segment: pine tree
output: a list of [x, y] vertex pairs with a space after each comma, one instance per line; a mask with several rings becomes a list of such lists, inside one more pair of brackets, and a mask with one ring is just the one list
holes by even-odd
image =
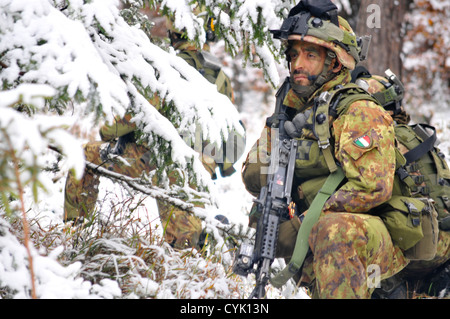
[[[450, 14], [450, 3], [444, 0], [434, 1], [428, 1], [414, 0], [404, 22], [405, 38], [402, 52], [404, 63], [404, 80], [407, 92], [406, 100], [415, 119], [419, 121], [430, 121], [435, 111], [441, 111], [447, 109], [450, 104], [450, 59], [448, 53], [450, 48], [448, 18]], [[439, 110], [435, 109], [434, 105], [439, 105]]]

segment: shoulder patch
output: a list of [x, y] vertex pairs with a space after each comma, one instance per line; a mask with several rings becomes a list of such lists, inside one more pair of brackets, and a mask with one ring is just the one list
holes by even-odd
[[368, 135], [364, 135], [354, 140], [354, 144], [359, 147], [364, 148], [369, 148], [372, 144], [372, 140]]

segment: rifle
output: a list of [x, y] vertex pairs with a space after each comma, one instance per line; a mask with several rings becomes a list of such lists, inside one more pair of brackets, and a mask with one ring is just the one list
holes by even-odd
[[250, 299], [255, 298], [259, 299], [266, 296], [265, 288], [270, 278], [270, 267], [275, 257], [278, 234], [278, 229], [282, 218], [288, 216], [288, 209], [291, 202], [291, 193], [297, 148], [297, 140], [291, 139], [284, 129], [284, 122], [289, 119], [286, 110], [286, 106], [282, 104], [284, 97], [290, 88], [289, 78], [286, 78], [285, 82], [276, 94], [277, 99], [274, 116], [277, 120], [271, 126], [272, 132], [278, 132], [278, 136], [272, 140], [271, 154], [269, 172], [266, 186], [262, 187], [258, 199], [254, 200], [261, 215], [257, 223], [256, 236], [254, 244], [244, 242], [241, 246], [233, 267], [233, 271], [237, 274], [242, 276], [246, 276], [250, 273], [254, 273], [256, 280], [255, 287], [249, 297]]
[[115, 146], [111, 151], [110, 154], [116, 155], [119, 156], [123, 155], [124, 152], [126, 147], [126, 144], [130, 143], [135, 142], [134, 133], [135, 132], [132, 132], [128, 133], [119, 137]]

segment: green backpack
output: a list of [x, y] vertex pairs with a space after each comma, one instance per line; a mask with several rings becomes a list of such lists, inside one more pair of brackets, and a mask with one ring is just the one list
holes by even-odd
[[389, 70], [386, 71], [386, 77], [372, 76], [366, 69], [359, 67], [352, 72], [352, 81], [369, 91], [392, 116], [396, 123], [394, 127], [398, 148], [397, 163], [396, 181], [391, 200], [378, 209], [382, 211], [381, 217], [389, 230], [394, 243], [404, 250], [407, 257], [411, 259], [428, 260], [433, 258], [435, 253], [437, 244], [438, 228], [443, 231], [450, 231], [450, 170], [443, 154], [435, 145], [437, 140], [436, 128], [427, 124], [409, 124], [409, 119], [401, 104], [404, 92], [403, 86], [396, 76]]

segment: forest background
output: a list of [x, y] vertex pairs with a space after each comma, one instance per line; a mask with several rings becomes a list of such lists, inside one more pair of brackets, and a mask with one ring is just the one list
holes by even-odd
[[[265, 0], [227, 1], [215, 0], [193, 1], [184, 0], [134, 1], [99, 0], [86, 1], [42, 0], [0, 0], [0, 158], [0, 298], [244, 298], [254, 286], [253, 278], [242, 278], [231, 273], [234, 243], [252, 235], [252, 230], [247, 228], [247, 214], [253, 200], [240, 181], [239, 161], [234, 176], [211, 182], [185, 138], [199, 125], [208, 140], [219, 144], [229, 128], [240, 130], [240, 119], [246, 128], [248, 150], [258, 137], [266, 118], [273, 111], [275, 90], [287, 73], [280, 43], [273, 41], [268, 30], [278, 28], [297, 1]], [[369, 57], [365, 64], [373, 74], [383, 74], [388, 67], [401, 78], [407, 88], [404, 103], [414, 122], [427, 122], [438, 128], [442, 151], [450, 158], [449, 110], [450, 100], [450, 58], [447, 53], [450, 48], [449, 30], [450, 4], [447, 0], [420, 1], [336, 0], [340, 14], [349, 20], [357, 35], [372, 35]], [[160, 164], [156, 173], [163, 177], [173, 170], [185, 171], [185, 181], [176, 185], [153, 185], [149, 176], [137, 181], [104, 174], [95, 216], [81, 227], [63, 222], [64, 181], [70, 169], [80, 177], [85, 167], [82, 144], [98, 139], [98, 129], [101, 124], [126, 111], [131, 106], [135, 114], [135, 121]], [[205, 40], [204, 19], [192, 13], [195, 5], [204, 5], [208, 16], [216, 17], [216, 41], [210, 49], [220, 59], [232, 81], [236, 99], [234, 106], [193, 69], [176, 56], [166, 37], [165, 18], [171, 16], [178, 28], [186, 30], [186, 36], [201, 48]], [[159, 221], [154, 198], [160, 198], [184, 207], [201, 218], [212, 240], [205, 251], [171, 249], [162, 238], [164, 228]], [[271, 298], [308, 298], [306, 291], [297, 289], [290, 283], [282, 291], [269, 289]], [[226, 227], [213, 218], [218, 213], [227, 216], [231, 223]], [[193, 208], [192, 201], [199, 196], [207, 203], [204, 209]], [[162, 98], [158, 110], [147, 101], [155, 94]], [[194, 193], [186, 185], [193, 181], [199, 184], [199, 191]]]

